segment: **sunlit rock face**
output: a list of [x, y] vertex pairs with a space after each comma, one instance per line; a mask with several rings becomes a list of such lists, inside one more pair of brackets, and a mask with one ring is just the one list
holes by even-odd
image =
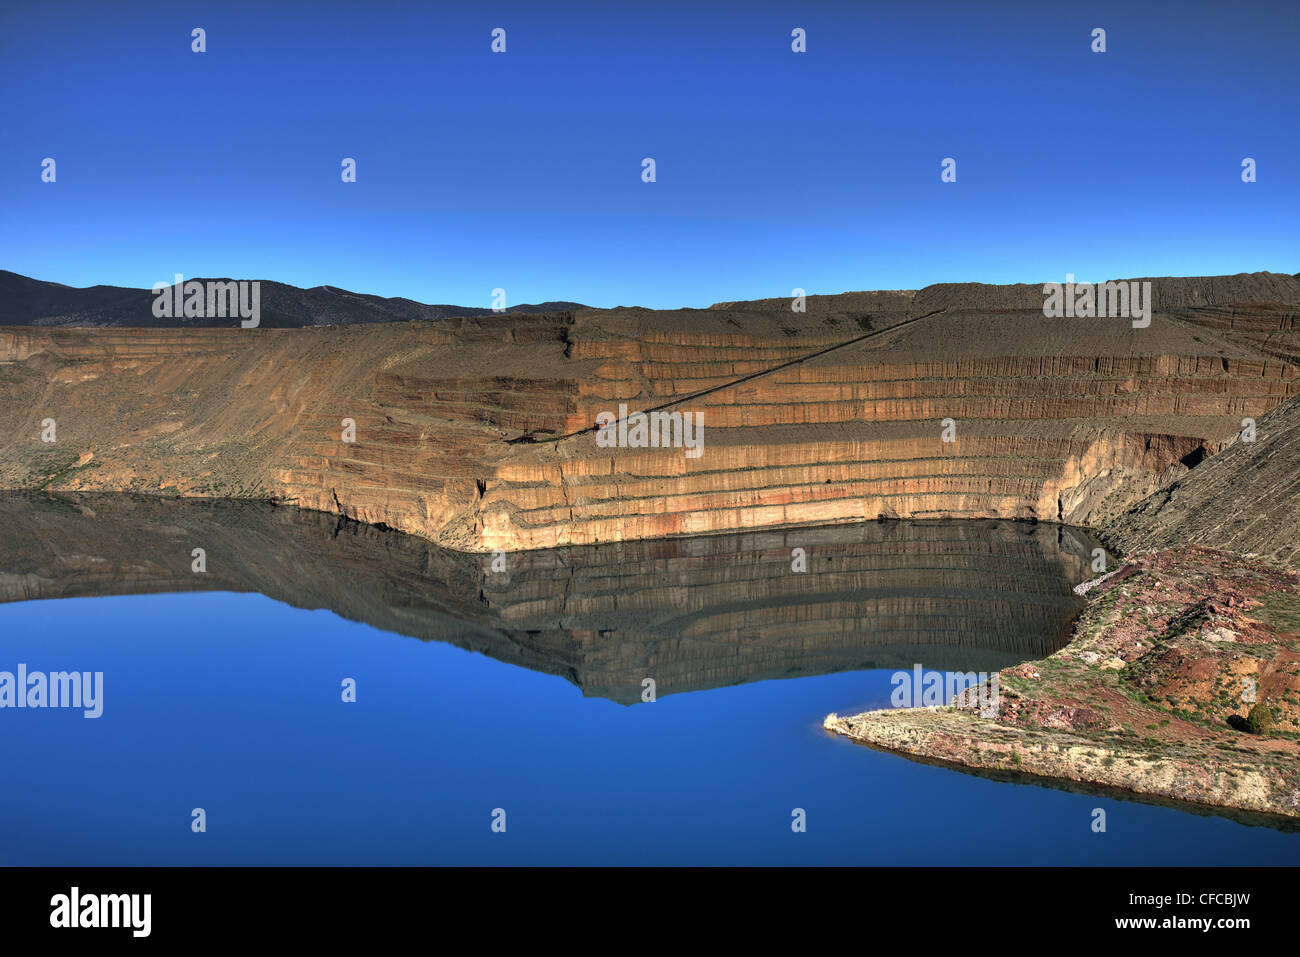
[[[1242, 426], [1300, 391], [1299, 279], [1263, 273], [1242, 276], [1151, 280], [1154, 315], [1143, 329], [1126, 318], [1047, 318], [1042, 286], [939, 285], [914, 292], [857, 293], [808, 299], [801, 313], [784, 299], [669, 312], [621, 309], [296, 329], [0, 329], [0, 487], [107, 490], [282, 501], [401, 529], [463, 551], [519, 550], [812, 524], [857, 523], [878, 518], [1021, 518], [1100, 526], [1216, 451]], [[702, 423], [701, 445], [606, 443], [595, 423], [624, 406], [631, 412], [688, 413]], [[57, 442], [41, 441], [46, 419], [57, 424]]]
[[[448, 642], [526, 667], [562, 676], [589, 694], [629, 704], [643, 700], [650, 677], [656, 696], [746, 682], [867, 668], [991, 670], [1049, 653], [1063, 644], [1070, 620], [1082, 605], [1070, 586], [1092, 575], [1095, 542], [1071, 528], [1010, 522], [874, 522], [864, 526], [816, 527], [563, 548], [494, 556], [450, 551], [422, 539], [314, 512], [247, 502], [201, 502], [116, 494], [0, 495], [0, 601], [191, 591], [257, 592], [301, 608], [322, 608], [397, 634]], [[195, 571], [195, 548], [202, 548], [204, 571]]]

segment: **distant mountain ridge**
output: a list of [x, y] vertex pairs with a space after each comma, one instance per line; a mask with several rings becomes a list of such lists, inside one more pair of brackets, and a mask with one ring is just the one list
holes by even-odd
[[[0, 270], [0, 326], [189, 328], [238, 326], [238, 318], [158, 318], [153, 315], [153, 290], [103, 285], [77, 288]], [[358, 293], [328, 285], [306, 288], [260, 279], [260, 326], [283, 328], [353, 325], [500, 315], [489, 308], [420, 303], [411, 299]], [[875, 313], [894, 310], [932, 311], [953, 308], [1038, 311], [1044, 302], [1041, 283], [989, 284], [970, 282], [933, 284], [917, 290], [852, 291], [807, 296], [804, 306], [807, 313]], [[1300, 305], [1300, 274], [1260, 272], [1220, 276], [1151, 278], [1156, 311], [1201, 310], [1223, 302], [1270, 302], [1287, 306]], [[536, 314], [590, 310], [606, 312], [630, 311], [654, 315], [745, 312], [790, 313], [790, 298], [718, 302], [702, 310], [651, 310], [625, 306], [610, 311], [567, 300], [509, 306], [505, 314]], [[186, 282], [231, 282], [230, 278], [186, 277]]]
[[[100, 285], [78, 288], [0, 270], [0, 326], [144, 327], [224, 327], [237, 324], [237, 318], [160, 318], [153, 316], [154, 293], [149, 289]], [[495, 315], [491, 308], [421, 303], [405, 298], [390, 298], [353, 292], [332, 286], [319, 286], [306, 289], [263, 279], [260, 287], [261, 326], [283, 328], [334, 325], [348, 325]], [[582, 304], [563, 301], [510, 306], [505, 313], [547, 313], [585, 308]], [[186, 277], [186, 281], [231, 281], [219, 278]]]

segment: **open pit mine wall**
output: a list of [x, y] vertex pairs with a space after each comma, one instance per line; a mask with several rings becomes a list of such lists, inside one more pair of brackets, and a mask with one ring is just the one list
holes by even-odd
[[[1156, 316], [1144, 330], [1123, 319], [1044, 319], [1040, 287], [941, 286], [910, 293], [814, 297], [806, 314], [744, 305], [663, 313], [634, 309], [307, 329], [0, 329], [0, 488], [123, 490], [172, 495], [274, 499], [415, 533], [458, 550], [524, 549], [801, 524], [851, 522], [887, 517], [1024, 518], [1101, 525], [1217, 450], [1253, 418], [1300, 392], [1296, 321], [1300, 284], [1293, 276], [1260, 275], [1155, 281]], [[683, 448], [603, 448], [591, 428], [600, 412], [617, 412], [621, 402], [631, 411], [656, 408], [704, 415], [703, 452], [693, 459]], [[57, 422], [57, 442], [41, 441], [46, 419]], [[952, 442], [942, 440], [944, 419], [956, 425]], [[344, 441], [347, 420], [355, 424], [356, 441]]]

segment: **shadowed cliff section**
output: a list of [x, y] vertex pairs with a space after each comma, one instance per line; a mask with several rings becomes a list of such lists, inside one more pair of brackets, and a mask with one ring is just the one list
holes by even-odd
[[[1063, 642], [1070, 620], [1082, 605], [1070, 587], [1088, 575], [1092, 539], [1071, 529], [1004, 522], [877, 522], [863, 528], [811, 528], [534, 551], [504, 556], [506, 572], [491, 572], [492, 558], [448, 551], [421, 539], [312, 512], [247, 502], [197, 502], [128, 495], [9, 495], [0, 496], [0, 601], [191, 591], [258, 592], [296, 607], [326, 610], [386, 631], [449, 643], [540, 672], [563, 676], [588, 694], [630, 704], [640, 700], [643, 678], [654, 677], [660, 695], [760, 680], [881, 667], [988, 671], [1053, 651]], [[206, 550], [207, 572], [191, 571], [193, 548]], [[792, 571], [792, 549], [803, 548], [808, 571]]]
[[[1011, 518], [1101, 527], [1220, 449], [1241, 426], [1300, 392], [1299, 280], [1265, 274], [1152, 281], [1156, 313], [1147, 329], [1125, 319], [1045, 319], [1041, 286], [942, 285], [921, 290], [810, 297], [806, 313], [792, 313], [788, 300], [722, 304], [706, 310], [592, 310], [295, 329], [0, 329], [0, 488], [123, 491], [196, 497], [269, 499], [401, 529], [462, 551], [515, 550], [890, 518]], [[703, 415], [704, 454], [692, 459], [679, 447], [600, 447], [593, 424], [621, 406]], [[44, 420], [57, 422], [57, 442], [42, 442]], [[348, 421], [355, 424], [356, 442], [344, 441]]]
[[1257, 419], [1254, 442], [1235, 438], [1229, 446], [1171, 484], [1148, 497], [1105, 529], [1106, 538], [1125, 552], [1164, 548], [1190, 543], [1263, 556], [1300, 568], [1300, 399], [1292, 399]]

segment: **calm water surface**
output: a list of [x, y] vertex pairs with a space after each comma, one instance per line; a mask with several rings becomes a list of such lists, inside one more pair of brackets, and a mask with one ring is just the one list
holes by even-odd
[[[0, 709], [0, 864], [1101, 864], [1295, 863], [1300, 835], [1164, 806], [989, 779], [879, 753], [822, 731], [823, 715], [888, 705], [891, 672], [913, 665], [981, 671], [1047, 653], [1064, 642], [1093, 543], [1076, 531], [1011, 523], [887, 523], [508, 555], [506, 574], [492, 573], [485, 558], [449, 554], [419, 540], [307, 513], [227, 503], [200, 505], [109, 497], [53, 500], [9, 497], [0, 509], [0, 670], [104, 672], [103, 717], [52, 709]], [[656, 676], [657, 701], [641, 702], [642, 678]], [[205, 547], [208, 572], [192, 572], [192, 547]], [[1107, 833], [1090, 831], [1094, 807], [1107, 810]], [[206, 810], [207, 833], [191, 832], [191, 809]], [[791, 832], [791, 809], [806, 810], [807, 833]], [[343, 679], [356, 679], [357, 702], [341, 701]], [[792, 549], [803, 548], [808, 571], [791, 571]], [[506, 811], [506, 833], [490, 829], [495, 808]]]

